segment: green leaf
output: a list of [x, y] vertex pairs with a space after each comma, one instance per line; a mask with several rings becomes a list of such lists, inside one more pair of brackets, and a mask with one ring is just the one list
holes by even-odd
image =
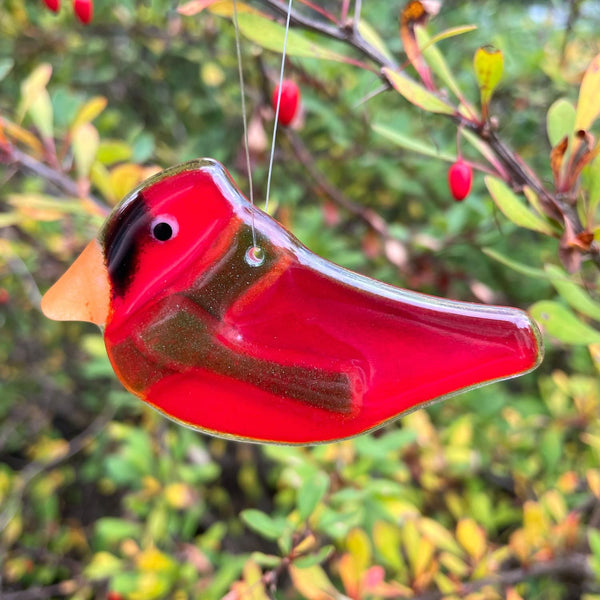
[[267, 539], [275, 540], [282, 536], [288, 525], [286, 521], [282, 519], [274, 519], [263, 512], [255, 509], [246, 509], [241, 512], [240, 516], [243, 522], [251, 529]]
[[6, 57], [1, 59], [0, 60], [0, 82], [4, 79], [12, 69], [14, 65], [14, 59]]
[[454, 93], [457, 98], [462, 99], [463, 95], [457, 82], [447, 63], [443, 54], [435, 44], [439, 41], [443, 39], [471, 31], [477, 27], [473, 26], [466, 26], [449, 29], [431, 38], [424, 27], [417, 25], [415, 27], [415, 34], [420, 49], [427, 63], [431, 69], [450, 90]]
[[317, 506], [328, 490], [330, 481], [328, 476], [323, 471], [319, 471], [313, 476], [307, 477], [302, 483], [297, 495], [297, 503], [300, 519], [305, 520], [312, 514]]
[[512, 191], [503, 181], [491, 176], [485, 176], [485, 182], [487, 187], [496, 204], [503, 214], [511, 221], [518, 226], [537, 231], [546, 235], [553, 235], [553, 230], [550, 224], [534, 213], [530, 211], [527, 207]]
[[552, 147], [556, 146], [565, 136], [570, 137], [574, 132], [576, 116], [576, 110], [572, 103], [563, 98], [555, 101], [549, 108], [546, 121], [547, 133], [550, 143]]
[[118, 140], [105, 140], [100, 141], [97, 154], [97, 160], [104, 165], [110, 166], [115, 163], [128, 160], [132, 157], [133, 151], [130, 145], [125, 142]]
[[588, 130], [600, 113], [600, 55], [597, 55], [592, 61], [585, 73], [581, 84], [580, 89], [576, 112], [575, 126], [575, 130]]
[[104, 517], [97, 520], [95, 524], [95, 536], [96, 542], [100, 547], [104, 548], [116, 545], [125, 539], [130, 538], [139, 539], [143, 532], [143, 528], [141, 524], [123, 519], [110, 517]]
[[560, 296], [574, 309], [596, 320], [600, 321], [600, 303], [594, 301], [582, 287], [571, 280], [568, 274], [558, 267], [553, 265], [546, 265], [545, 270], [550, 275], [553, 284]]
[[409, 102], [429, 112], [444, 114], [455, 114], [457, 109], [433, 93], [429, 91], [418, 83], [403, 73], [384, 67], [382, 72], [394, 89], [404, 97]]
[[473, 65], [476, 77], [480, 90], [482, 108], [485, 112], [490, 101], [493, 93], [499, 82], [502, 76], [504, 63], [503, 55], [501, 51], [491, 46], [482, 46], [475, 52]]
[[582, 174], [583, 175], [584, 189], [587, 189], [588, 201], [588, 208], [586, 212], [590, 215], [592, 219], [595, 219], [597, 209], [600, 204], [600, 157], [597, 157], [585, 168]]
[[280, 556], [267, 554], [262, 552], [256, 551], [251, 554], [251, 560], [255, 562], [259, 565], [270, 569], [273, 568], [277, 568], [281, 563], [282, 559]]
[[531, 307], [529, 311], [534, 318], [543, 325], [548, 334], [563, 342], [575, 345], [587, 345], [595, 343], [600, 343], [600, 332], [593, 329], [582, 322], [566, 307], [554, 301], [545, 300], [536, 303]]
[[520, 273], [529, 277], [544, 279], [551, 279], [551, 276], [542, 270], [534, 267], [529, 266], [513, 260], [507, 257], [493, 249], [488, 247], [482, 248], [482, 252], [494, 260]]
[[28, 113], [32, 121], [41, 134], [44, 139], [52, 139], [54, 130], [53, 125], [53, 109], [51, 100], [48, 92], [45, 88], [40, 90], [29, 106]]
[[373, 124], [372, 129], [377, 133], [399, 146], [411, 152], [415, 152], [419, 154], [447, 161], [452, 163], [456, 161], [456, 154], [443, 152], [434, 146], [423, 142], [414, 136], [408, 136], [396, 131], [390, 129], [383, 125], [377, 124]]
[[588, 539], [593, 555], [600, 561], [600, 531], [590, 528], [588, 531]]
[[311, 567], [319, 564], [323, 562], [331, 555], [334, 550], [334, 545], [325, 545], [316, 552], [316, 553], [301, 557], [294, 560], [293, 563], [296, 567], [302, 569]]
[[115, 556], [107, 552], [102, 551], [95, 554], [90, 562], [86, 567], [84, 572], [87, 577], [93, 580], [96, 579], [103, 579], [112, 576], [121, 570], [122, 566], [122, 561]]
[[[244, 36], [261, 47], [278, 53], [282, 53], [285, 37], [285, 27], [260, 15], [249, 13], [238, 13], [239, 32]], [[344, 62], [348, 62], [348, 58], [332, 51], [309, 40], [304, 33], [296, 31], [289, 31], [285, 53], [289, 56], [312, 58]]]

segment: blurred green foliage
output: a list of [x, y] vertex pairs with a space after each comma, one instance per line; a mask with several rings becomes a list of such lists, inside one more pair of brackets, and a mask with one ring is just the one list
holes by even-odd
[[[208, 13], [182, 18], [172, 1], [98, 1], [92, 26], [81, 27], [67, 9], [54, 16], [35, 0], [4, 0], [0, 15], [0, 120], [7, 136], [44, 165], [52, 143], [59, 162], [49, 166], [75, 186], [70, 194], [43, 176], [8, 163], [0, 170], [0, 323], [0, 590], [10, 599], [40, 587], [39, 597], [156, 599], [371, 598], [600, 598], [600, 394], [598, 346], [573, 345], [564, 332], [563, 310], [597, 336], [597, 276], [590, 264], [572, 281], [558, 266], [556, 239], [516, 226], [498, 210], [478, 173], [471, 196], [463, 203], [452, 202], [446, 184], [447, 162], [406, 150], [371, 127], [375, 124], [452, 156], [457, 152], [455, 124], [416, 108], [391, 91], [362, 101], [381, 84], [376, 73], [336, 62], [291, 57], [286, 72], [301, 84], [305, 114], [297, 135], [309, 150], [311, 167], [361, 210], [351, 212], [336, 204], [296, 155], [290, 136], [280, 135], [273, 176], [271, 212], [312, 250], [342, 265], [397, 285], [453, 298], [538, 307], [551, 333], [544, 363], [534, 374], [460, 395], [443, 404], [410, 415], [376, 433], [339, 443], [309, 448], [256, 446], [209, 438], [172, 424], [124, 391], [111, 371], [98, 330], [90, 325], [48, 322], [39, 311], [39, 289], [45, 290], [96, 231], [103, 214], [87, 193], [112, 206], [134, 185], [159, 168], [201, 155], [224, 161], [245, 190], [239, 88], [231, 22]], [[471, 63], [477, 48], [490, 42], [503, 51], [505, 73], [490, 105], [502, 137], [545, 181], [552, 181], [545, 115], [557, 97], [576, 102], [580, 78], [599, 48], [600, 11], [594, 2], [515, 3], [487, 0], [478, 3], [446, 2], [434, 22], [435, 32], [472, 22], [477, 30], [438, 43], [459, 84], [475, 105], [480, 97]], [[243, 40], [245, 74], [254, 130], [253, 168], [256, 198], [264, 198], [267, 164], [265, 143], [273, 123], [268, 100], [281, 57]], [[397, 57], [403, 55], [396, 21], [402, 8], [396, 1], [364, 1], [363, 16]], [[382, 216], [390, 233], [387, 241], [370, 228], [360, 214], [369, 208]], [[28, 88], [47, 88], [49, 101], [27, 107]], [[336, 52], [350, 54], [343, 45], [319, 38], [319, 43]], [[477, 152], [463, 140], [464, 155], [478, 161]], [[322, 3], [337, 15], [343, 2]], [[568, 29], [570, 6], [579, 10]]]

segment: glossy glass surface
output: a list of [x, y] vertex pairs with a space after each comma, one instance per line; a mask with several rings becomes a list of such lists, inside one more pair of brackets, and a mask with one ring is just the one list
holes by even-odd
[[[314, 255], [271, 218], [248, 204], [220, 164], [204, 159], [165, 172], [132, 193], [110, 217], [101, 234], [112, 285], [111, 311], [105, 329], [106, 347], [116, 372], [127, 388], [175, 420], [218, 435], [285, 443], [323, 442], [356, 435], [412, 409], [467, 388], [527, 372], [538, 364], [541, 354], [538, 332], [527, 315], [520, 310], [447, 301], [397, 289], [345, 270]], [[261, 260], [248, 260], [254, 222]]]

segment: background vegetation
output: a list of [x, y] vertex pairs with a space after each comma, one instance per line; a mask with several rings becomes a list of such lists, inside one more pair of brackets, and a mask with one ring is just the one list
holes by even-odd
[[[476, 390], [405, 418], [375, 434], [312, 448], [264, 447], [209, 438], [174, 425], [123, 391], [107, 362], [100, 333], [92, 325], [48, 322], [39, 311], [39, 297], [96, 231], [106, 210], [149, 173], [192, 157], [211, 156], [225, 163], [245, 190], [239, 90], [232, 22], [210, 11], [185, 17], [171, 1], [98, 0], [92, 25], [79, 25], [67, 5], [55, 16], [36, 0], [4, 0], [0, 12], [0, 365], [0, 590], [4, 598], [248, 599], [507, 598], [600, 598], [600, 410], [597, 208], [600, 197], [600, 171], [593, 132], [600, 87], [591, 69], [587, 95], [578, 91], [584, 73], [599, 51], [600, 10], [596, 2], [447, 2], [427, 27], [430, 36], [469, 23], [478, 28], [428, 46], [438, 94], [475, 111], [433, 115], [430, 96], [418, 91], [418, 107], [387, 86], [377, 63], [347, 44], [298, 28], [301, 38], [364, 63], [363, 67], [291, 53], [285, 72], [302, 86], [304, 113], [301, 125], [280, 135], [273, 177], [271, 212], [312, 250], [342, 265], [399, 286], [452, 298], [530, 307], [549, 332], [544, 364], [529, 376]], [[242, 45], [251, 123], [255, 196], [264, 198], [267, 148], [273, 118], [269, 100], [281, 56], [245, 39]], [[399, 34], [400, 1], [363, 1], [361, 36], [419, 82], [424, 78], [408, 63]], [[460, 147], [466, 159], [505, 177], [492, 198], [479, 171], [467, 201], [454, 203], [447, 189], [446, 170], [457, 154], [457, 123], [462, 121]], [[473, 54], [484, 44], [493, 44], [504, 56], [504, 75], [489, 105], [492, 121], [480, 120], [480, 90], [473, 69]], [[341, 23], [343, 33], [345, 0], [318, 3]], [[299, 2], [296, 10], [321, 24], [328, 20]], [[439, 48], [453, 78], [440, 78], [440, 57], [430, 49]], [[453, 100], [449, 80], [461, 88], [466, 101]], [[510, 151], [498, 160], [496, 138]], [[276, 2], [254, 2], [259, 9], [266, 10]]]

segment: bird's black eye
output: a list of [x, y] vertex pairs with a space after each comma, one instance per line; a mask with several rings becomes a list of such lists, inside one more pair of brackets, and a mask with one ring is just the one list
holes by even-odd
[[172, 216], [162, 215], [152, 220], [150, 228], [152, 237], [158, 241], [165, 242], [176, 237], [178, 230], [178, 223]]

